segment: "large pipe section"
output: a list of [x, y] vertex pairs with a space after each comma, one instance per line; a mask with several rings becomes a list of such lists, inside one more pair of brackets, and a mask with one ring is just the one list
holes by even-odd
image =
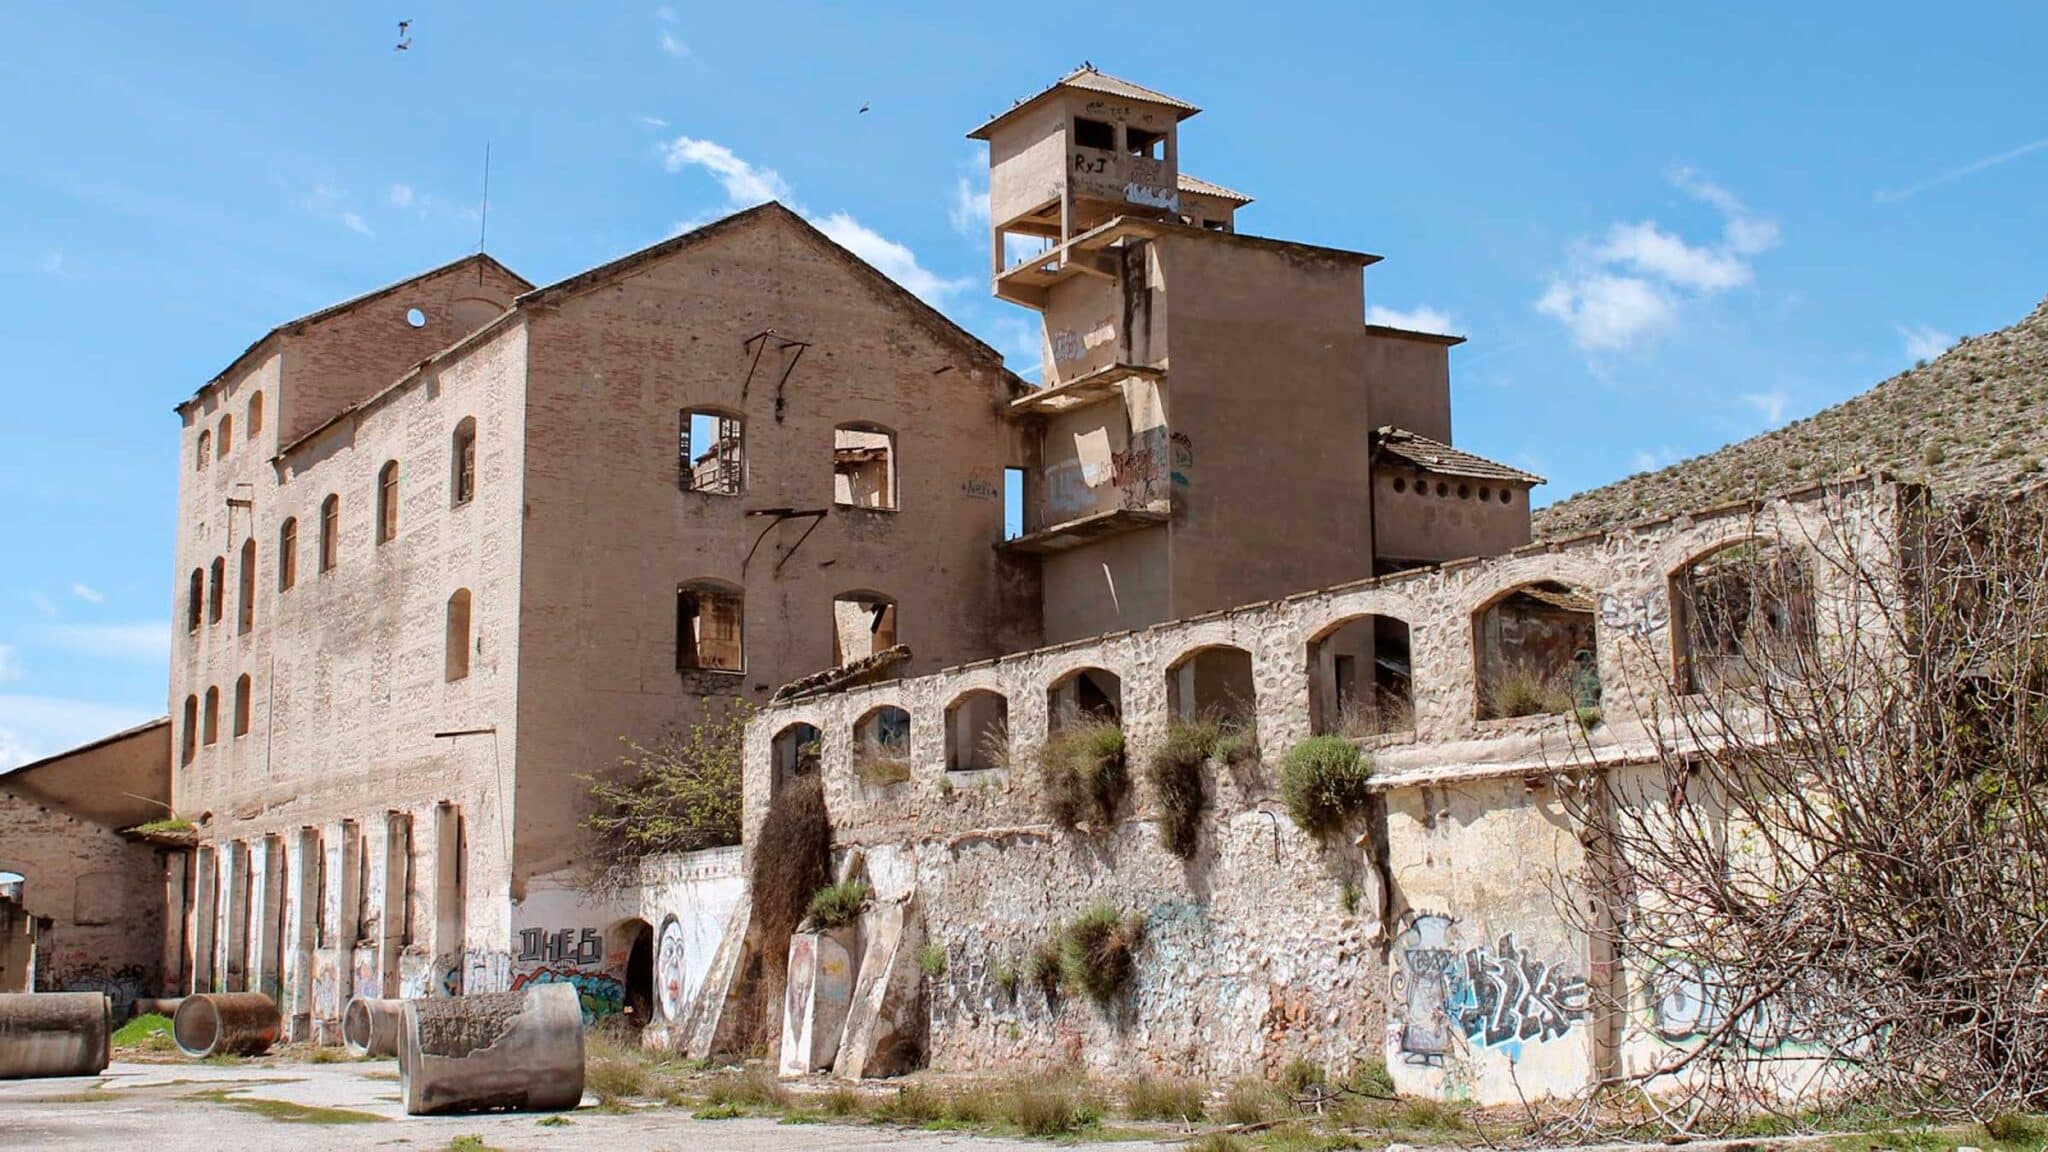
[[403, 1000], [363, 997], [354, 997], [347, 1003], [343, 1017], [343, 1041], [348, 1054], [355, 1058], [396, 1056], [399, 1050], [400, 1035], [404, 1027]]
[[95, 1075], [103, 1071], [109, 1062], [113, 1024], [111, 1000], [101, 992], [0, 994], [0, 1079]]
[[203, 1058], [218, 1055], [253, 1056], [264, 1054], [278, 1039], [281, 1031], [281, 1016], [274, 1000], [261, 992], [194, 994], [183, 998], [172, 1020], [172, 1036], [179, 1050], [190, 1057]]
[[499, 1110], [550, 1111], [573, 1109], [581, 1102], [584, 1084], [584, 1042], [581, 1000], [573, 984], [534, 984], [523, 991], [404, 1001], [398, 1066], [406, 1113], [416, 1115]]

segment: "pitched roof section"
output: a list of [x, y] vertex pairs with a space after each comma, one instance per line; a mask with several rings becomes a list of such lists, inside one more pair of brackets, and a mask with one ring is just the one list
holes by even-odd
[[1489, 460], [1397, 427], [1384, 426], [1375, 433], [1375, 454], [1392, 457], [1417, 468], [1437, 474], [1533, 485], [1546, 483], [1543, 477]]
[[1251, 203], [1253, 198], [1247, 195], [1196, 177], [1182, 171], [1177, 173], [1177, 186], [1180, 191], [1226, 199], [1241, 205]]
[[1200, 108], [1181, 100], [1085, 66], [1068, 74], [1039, 92], [1017, 102], [1008, 110], [992, 118], [968, 134], [971, 139], [986, 139], [996, 125], [1062, 89], [1085, 91], [1125, 99], [1158, 104], [1175, 110], [1177, 122], [1199, 113]]
[[170, 717], [165, 715], [93, 740], [75, 747], [9, 768], [0, 770], [0, 776], [13, 776], [25, 778], [33, 770], [140, 735], [145, 735], [157, 728], [170, 726]]

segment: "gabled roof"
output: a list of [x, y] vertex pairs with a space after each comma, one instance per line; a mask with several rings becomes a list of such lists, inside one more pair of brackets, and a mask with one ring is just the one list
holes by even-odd
[[1376, 455], [1391, 457], [1416, 468], [1436, 474], [1532, 485], [1546, 483], [1543, 477], [1486, 459], [1406, 430], [1391, 426], [1383, 426], [1374, 435]]
[[487, 264], [531, 290], [532, 284], [487, 253], [475, 253], [413, 275], [274, 326], [253, 342], [226, 367], [197, 389], [192, 396], [174, 407], [179, 413], [234, 372], [259, 350], [279, 335], [297, 332], [306, 326], [373, 302], [423, 280], [474, 264]]
[[134, 737], [147, 734], [157, 728], [170, 726], [170, 717], [165, 715], [88, 742], [84, 744], [6, 769], [0, 769], [0, 777], [13, 776], [24, 778], [31, 772], [54, 763]]
[[1230, 200], [1240, 205], [1252, 203], [1253, 198], [1249, 196], [1180, 171], [1177, 175], [1177, 186], [1180, 191], [1216, 197]]
[[1125, 99], [1162, 105], [1174, 110], [1176, 122], [1199, 113], [1200, 109], [1182, 100], [1101, 72], [1088, 65], [1084, 65], [1035, 94], [1017, 102], [1008, 110], [992, 118], [968, 134], [971, 139], [986, 139], [996, 125], [1062, 89], [1084, 91]]

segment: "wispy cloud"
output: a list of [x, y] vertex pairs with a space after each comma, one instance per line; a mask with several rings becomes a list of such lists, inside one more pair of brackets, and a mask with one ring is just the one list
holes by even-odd
[[[945, 278], [922, 266], [910, 248], [887, 238], [843, 211], [817, 216], [795, 201], [792, 188], [774, 169], [748, 162], [723, 144], [682, 135], [663, 148], [663, 161], [669, 171], [678, 172], [694, 167], [707, 173], [718, 183], [725, 196], [725, 211], [738, 211], [772, 200], [780, 201], [804, 217], [830, 237], [930, 304], [966, 286], [968, 281]], [[709, 221], [704, 217], [677, 224], [676, 232], [688, 231]]]
[[1653, 449], [1642, 449], [1635, 452], [1632, 457], [1632, 463], [1637, 472], [1654, 472], [1669, 466], [1677, 461], [1678, 452], [1669, 445], [1661, 445]]
[[1753, 213], [1736, 194], [1687, 167], [1669, 173], [1670, 182], [1694, 199], [1712, 206], [1722, 217], [1722, 234], [1711, 242], [1695, 242], [1650, 220], [1614, 223], [1598, 242], [1577, 244], [1570, 255], [1570, 270], [1555, 276], [1535, 305], [1537, 311], [1562, 323], [1578, 347], [1588, 351], [1619, 351], [1674, 327], [1684, 301], [1750, 284], [1755, 279], [1751, 258], [1776, 246], [1781, 238], [1777, 222]]
[[[682, 41], [667, 27], [658, 30], [657, 43], [663, 52], [672, 57], [688, 56], [690, 50], [687, 44]], [[662, 5], [655, 10], [656, 20], [663, 24], [672, 25], [678, 22], [678, 16], [672, 6]]]
[[21, 675], [21, 667], [12, 645], [0, 644], [0, 682], [10, 681], [19, 679]]
[[58, 613], [57, 606], [47, 594], [39, 590], [33, 590], [28, 593], [28, 598], [39, 614], [46, 618], [54, 618]]
[[665, 119], [653, 116], [644, 115], [636, 117], [636, 122], [647, 127], [659, 129], [665, 128], [669, 125]]
[[954, 231], [970, 238], [980, 238], [986, 233], [990, 216], [989, 193], [984, 179], [979, 184], [967, 175], [957, 177], [952, 203], [949, 208], [949, 219]]
[[1918, 325], [1914, 326], [1901, 326], [1897, 329], [1904, 341], [1906, 355], [1909, 360], [1916, 362], [1932, 359], [1940, 355], [1955, 343], [1955, 338], [1930, 326]]
[[168, 661], [170, 649], [170, 622], [165, 620], [99, 625], [61, 625], [48, 627], [46, 637], [53, 645], [86, 655], [116, 660], [152, 663]]
[[0, 693], [0, 771], [83, 744], [142, 722], [159, 713], [150, 710], [81, 699], [14, 693]]
[[415, 203], [415, 193], [413, 188], [405, 183], [393, 183], [388, 192], [388, 199], [393, 206], [402, 209], [410, 208]]
[[365, 219], [356, 211], [345, 206], [348, 198], [341, 190], [323, 184], [315, 186], [311, 193], [301, 199], [301, 207], [314, 216], [333, 221], [353, 232], [367, 237], [375, 234]]
[[1447, 335], [1455, 334], [1458, 326], [1448, 313], [1425, 305], [1404, 311], [1371, 304], [1366, 310], [1366, 323], [1413, 331]]
[[93, 604], [102, 604], [106, 601], [104, 595], [95, 589], [83, 583], [74, 583], [71, 587], [71, 592], [75, 597]]
[[1981, 158], [1917, 183], [1894, 189], [1880, 190], [1874, 194], [1874, 200], [1881, 204], [1896, 203], [1937, 187], [1961, 180], [1984, 171], [2048, 148], [2048, 137], [2029, 142], [2003, 152]]
[[339, 217], [340, 222], [348, 229], [361, 235], [368, 236], [374, 235], [373, 231], [362, 217], [354, 211], [343, 211]]
[[1757, 411], [1768, 427], [1776, 427], [1783, 423], [1790, 400], [1789, 395], [1781, 390], [1758, 393], [1745, 393], [1740, 396], [1741, 401]]
[[42, 272], [47, 275], [61, 278], [67, 275], [66, 257], [64, 252], [60, 250], [51, 250], [45, 254], [39, 262], [39, 266]]

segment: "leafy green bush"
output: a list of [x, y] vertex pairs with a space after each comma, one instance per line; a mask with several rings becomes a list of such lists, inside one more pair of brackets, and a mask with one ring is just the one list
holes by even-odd
[[824, 886], [817, 890], [809, 901], [805, 918], [815, 930], [829, 931], [856, 921], [871, 894], [871, 889], [865, 881], [854, 879]]
[[1168, 727], [1165, 739], [1149, 759], [1147, 775], [1161, 811], [1161, 832], [1168, 851], [1183, 859], [1191, 858], [1197, 850], [1202, 816], [1209, 802], [1203, 772], [1222, 735], [1216, 722], [1206, 720], [1190, 722], [1175, 720]]
[[668, 731], [646, 744], [623, 740], [629, 752], [620, 758], [617, 770], [602, 777], [585, 776], [593, 809], [582, 822], [589, 834], [588, 854], [598, 886], [608, 891], [638, 883], [639, 862], [646, 856], [738, 844], [741, 839], [741, 769], [745, 725], [752, 709], [742, 701], [716, 707], [707, 701], [705, 719], [682, 729]]
[[1124, 735], [1120, 727], [1110, 721], [1095, 719], [1071, 725], [1050, 738], [1041, 748], [1040, 765], [1051, 815], [1061, 826], [1072, 827], [1086, 819], [1105, 825], [1113, 822], [1129, 787]]
[[1127, 987], [1135, 971], [1135, 950], [1143, 941], [1144, 921], [1140, 914], [1125, 915], [1107, 904], [1093, 906], [1065, 928], [1060, 945], [1060, 970], [1062, 986], [1081, 990], [1098, 1004], [1108, 1005]]
[[1371, 763], [1354, 744], [1340, 736], [1327, 735], [1310, 737], [1289, 750], [1281, 766], [1281, 794], [1297, 825], [1318, 836], [1334, 828], [1366, 805], [1369, 795], [1367, 783], [1372, 773]]

